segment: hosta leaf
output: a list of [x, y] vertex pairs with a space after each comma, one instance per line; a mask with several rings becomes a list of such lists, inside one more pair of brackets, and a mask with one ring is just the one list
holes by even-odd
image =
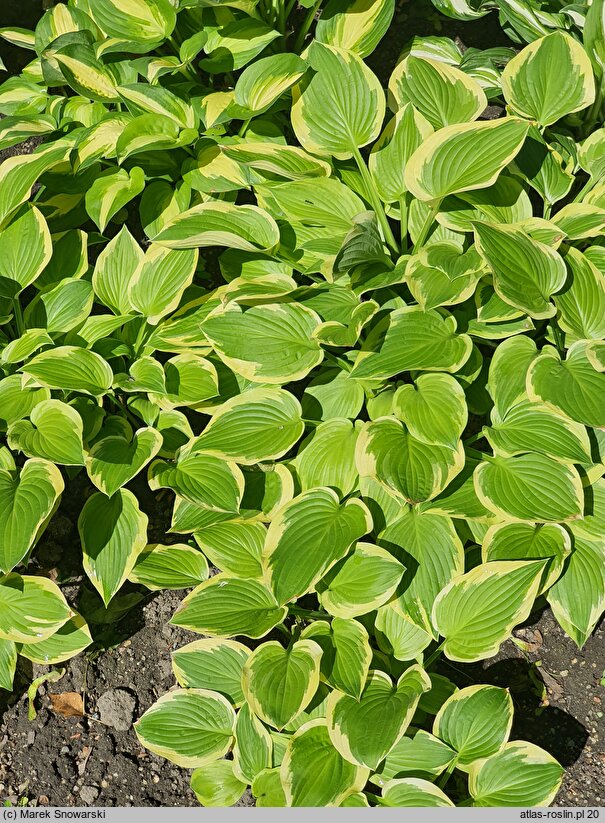
[[461, 255], [459, 247], [449, 242], [436, 242], [423, 249], [407, 263], [405, 275], [406, 281], [414, 297], [424, 309], [432, 309], [442, 305], [452, 305], [461, 303], [473, 294], [484, 267], [483, 260], [474, 248]]
[[205, 687], [222, 694], [236, 706], [241, 705], [244, 701], [241, 680], [243, 666], [250, 653], [249, 649], [241, 643], [232, 640], [207, 638], [187, 644], [173, 653], [173, 669], [178, 683], [185, 688], [200, 688]]
[[85, 199], [87, 212], [102, 233], [112, 217], [123, 207], [142, 192], [145, 186], [145, 174], [141, 168], [135, 166], [129, 172], [123, 169], [115, 171], [108, 170], [97, 177], [86, 193]]
[[406, 169], [405, 179], [408, 190], [417, 198], [424, 201], [440, 200], [448, 195], [470, 190], [486, 188], [494, 184], [501, 171], [512, 161], [523, 145], [529, 125], [518, 118], [509, 117], [504, 119], [449, 126], [428, 137], [412, 157]]
[[52, 253], [52, 241], [44, 215], [34, 206], [22, 210], [6, 229], [0, 232], [0, 296], [12, 298], [37, 279], [51, 259]]
[[404, 385], [397, 390], [393, 399], [393, 412], [406, 426], [415, 438], [430, 443], [455, 448], [467, 422], [468, 414], [464, 392], [457, 380], [446, 374], [429, 374], [420, 375], [413, 385]]
[[86, 459], [87, 472], [91, 480], [98, 489], [109, 497], [131, 480], [144, 468], [160, 449], [162, 442], [162, 435], [150, 426], [136, 431], [131, 440], [121, 436], [111, 436], [102, 438], [91, 449]]
[[86, 8], [99, 27], [111, 37], [126, 41], [130, 45], [129, 51], [139, 52], [139, 48], [133, 48], [132, 44], [140, 45], [143, 52], [150, 51], [171, 35], [176, 23], [176, 13], [172, 4], [167, 0], [87, 0]]
[[234, 762], [227, 760], [216, 760], [194, 771], [191, 777], [191, 787], [201, 805], [205, 807], [226, 807], [235, 805], [241, 798], [247, 788], [247, 781], [243, 782], [234, 774]]
[[395, 686], [385, 673], [377, 670], [371, 672], [359, 701], [334, 690], [328, 699], [328, 729], [332, 743], [346, 759], [359, 765], [375, 769], [404, 733], [414, 713], [421, 694], [430, 688], [430, 679], [419, 666], [414, 666], [404, 672]]
[[229, 400], [220, 407], [202, 434], [191, 446], [194, 451], [211, 451], [225, 459], [230, 459], [244, 465], [252, 465], [263, 460], [277, 459], [282, 456], [296, 443], [303, 433], [304, 425], [301, 419], [301, 410], [297, 399], [287, 391], [273, 388], [258, 388], [246, 392]]
[[94, 49], [90, 45], [74, 43], [52, 51], [52, 58], [66, 82], [77, 94], [101, 102], [113, 102], [117, 100], [118, 96], [114, 79], [103, 63], [97, 59]]
[[384, 94], [378, 79], [355, 53], [333, 46], [316, 43], [311, 47], [309, 61], [315, 73], [311, 79], [306, 78], [293, 90], [292, 125], [299, 141], [307, 151], [322, 156], [333, 156], [343, 160], [353, 156], [358, 150], [378, 137], [386, 108]]
[[31, 327], [45, 327], [50, 333], [65, 333], [84, 323], [89, 316], [93, 305], [93, 290], [91, 284], [84, 280], [63, 279], [55, 287], [49, 287], [37, 295], [27, 307], [24, 313], [24, 318], [27, 325]]
[[58, 400], [46, 400], [36, 405], [31, 412], [29, 421], [21, 420], [14, 423], [8, 429], [7, 437], [10, 448], [24, 453], [29, 457], [39, 457], [61, 465], [75, 466], [85, 464], [82, 444], [83, 426], [81, 417], [74, 408]]
[[[544, 126], [551, 125], [568, 114], [581, 110], [594, 101], [595, 87], [592, 69], [589, 58], [581, 44], [569, 35], [560, 30], [529, 44], [507, 64], [502, 75], [502, 85], [505, 98], [515, 112]], [[553, 74], [552, 67], [556, 64], [557, 72]]]
[[0, 640], [6, 640], [18, 643], [33, 643], [46, 640], [71, 618], [72, 612], [61, 591], [56, 584], [44, 577], [22, 576], [12, 573], [0, 579]]
[[280, 768], [281, 781], [288, 806], [295, 807], [311, 807], [338, 806], [347, 795], [361, 790], [365, 784], [369, 773], [368, 769], [355, 765], [343, 758], [332, 743], [328, 731], [326, 720], [319, 719], [310, 721], [299, 728], [289, 740], [288, 747]]
[[235, 463], [228, 462], [211, 454], [196, 453], [189, 455], [179, 456], [175, 464], [157, 460], [150, 466], [148, 481], [151, 489], [170, 488], [186, 500], [196, 505], [218, 512], [238, 512], [244, 489], [244, 479], [241, 471]]
[[358, 435], [358, 431], [350, 420], [336, 417], [317, 426], [309, 439], [304, 441], [296, 458], [291, 461], [296, 470], [303, 491], [316, 487], [324, 486], [333, 487], [343, 498], [355, 488], [358, 476], [355, 464], [355, 449]]
[[460, 69], [443, 62], [409, 55], [396, 68], [389, 81], [389, 89], [399, 108], [410, 102], [430, 123], [436, 129], [477, 119], [487, 106], [487, 99], [485, 93], [476, 81]]
[[321, 670], [322, 677], [336, 689], [357, 699], [360, 697], [367, 678], [372, 657], [368, 634], [365, 628], [358, 621], [336, 617], [329, 623], [322, 621], [314, 621], [303, 630], [301, 637], [314, 639], [322, 647]]
[[545, 405], [528, 401], [522, 401], [509, 409], [502, 419], [494, 422], [493, 426], [484, 428], [485, 437], [498, 455], [511, 456], [531, 451], [573, 463], [591, 463], [591, 446], [585, 427], [571, 421], [562, 415], [554, 413]]
[[371, 544], [360, 542], [351, 555], [332, 570], [318, 587], [320, 600], [323, 606], [329, 613], [341, 618], [351, 618], [373, 611], [392, 597], [405, 571], [404, 567], [387, 551]]
[[213, 577], [196, 588], [182, 603], [181, 607], [172, 618], [171, 623], [193, 631], [211, 636], [228, 637], [239, 635], [256, 638], [262, 637], [283, 620], [287, 612], [285, 608], [279, 606], [273, 594], [262, 584], [254, 579], [243, 580], [224, 574]]
[[514, 741], [507, 744], [501, 752], [485, 760], [478, 760], [471, 768], [469, 774], [469, 790], [475, 806], [490, 807], [494, 806], [503, 807], [511, 806], [518, 807], [548, 806], [552, 803], [559, 788], [564, 770], [552, 756], [536, 745], [522, 741]]
[[69, 155], [71, 143], [58, 141], [48, 147], [30, 155], [19, 155], [5, 159], [0, 170], [0, 227], [2, 227], [13, 212], [28, 199], [32, 186], [43, 173], [66, 160]]
[[571, 541], [568, 533], [562, 526], [555, 524], [507, 523], [493, 526], [489, 528], [483, 540], [482, 553], [483, 562], [546, 559], [550, 560], [545, 570], [541, 588], [543, 592], [547, 589], [560, 577], [564, 562], [571, 549]]
[[602, 541], [587, 539], [584, 535], [578, 534], [574, 536], [573, 549], [563, 574], [548, 592], [547, 597], [557, 621], [580, 648], [584, 645], [594, 629], [605, 608], [605, 547]]
[[535, 343], [527, 336], [518, 336], [505, 341], [499, 345], [490, 364], [487, 388], [494, 402], [494, 412], [500, 419], [504, 418], [508, 410], [526, 396], [526, 380], [529, 367], [538, 354]]
[[235, 711], [226, 699], [218, 693], [204, 689], [179, 689], [163, 695], [135, 724], [135, 731], [140, 742], [149, 750], [183, 767], [192, 768], [206, 765], [226, 754], [232, 746], [235, 727]]
[[84, 568], [87, 575], [107, 605], [129, 576], [140, 553], [147, 543], [147, 516], [140, 511], [137, 499], [129, 490], [119, 489], [110, 499], [103, 494], [95, 493], [86, 502], [78, 520], [78, 528], [82, 544]]
[[[186, 353], [172, 357], [164, 363], [164, 385], [161, 391], [152, 393], [150, 399], [162, 407], [170, 409], [181, 406], [193, 406], [217, 395], [218, 391], [218, 378], [215, 366], [209, 361], [204, 358], [192, 353]], [[150, 367], [149, 363], [145, 370], [146, 379], [151, 379], [151, 368], [154, 372], [153, 377], [154, 381], [160, 377], [156, 367]]]
[[425, 312], [417, 307], [406, 307], [394, 311], [391, 315], [391, 321], [385, 339], [379, 352], [361, 352], [350, 376], [357, 379], [388, 378], [403, 371], [419, 370], [457, 372], [469, 358], [472, 348], [472, 341], [466, 334], [456, 334], [456, 321], [452, 316], [444, 317], [435, 310]]
[[4, 468], [0, 468], [0, 572], [6, 573], [11, 571], [26, 555], [44, 529], [46, 523], [53, 512], [64, 487], [64, 483], [60, 470], [52, 463], [37, 458], [26, 461], [18, 477]]
[[50, 398], [50, 392], [47, 388], [22, 387], [23, 379], [22, 375], [14, 374], [0, 380], [0, 425], [5, 431], [8, 426], [16, 421], [28, 416], [36, 405]]
[[174, 250], [151, 244], [134, 273], [128, 287], [128, 300], [133, 309], [144, 316], [150, 325], [157, 325], [162, 318], [176, 309], [186, 288], [192, 283], [198, 260], [198, 250]]
[[274, 384], [281, 384], [302, 379], [323, 360], [323, 352], [312, 334], [322, 320], [313, 310], [297, 303], [270, 304], [249, 308], [245, 312], [234, 302], [230, 302], [226, 307], [211, 313], [202, 324], [202, 329], [225, 364], [238, 374], [252, 381]]
[[430, 499], [442, 491], [464, 466], [464, 457], [461, 445], [456, 450], [446, 446], [430, 444], [413, 437], [403, 424], [394, 418], [384, 417], [365, 425], [359, 436], [356, 452], [357, 468], [361, 477], [371, 477], [399, 495], [407, 502], [416, 503]]
[[420, 772], [434, 776], [438, 776], [454, 759], [456, 754], [450, 747], [434, 736], [423, 730], [418, 730], [413, 737], [404, 736], [391, 750], [381, 767], [380, 776], [381, 782], [395, 777], [410, 773]]
[[254, 714], [248, 703], [245, 703], [238, 712], [236, 724], [236, 741], [233, 752], [233, 763], [234, 773], [247, 784], [253, 783], [254, 779], [264, 770], [272, 766], [272, 756], [273, 744], [271, 736], [266, 728]]
[[266, 533], [265, 526], [261, 523], [246, 523], [228, 522], [212, 525], [194, 534], [195, 540], [204, 553], [217, 568], [242, 578], [260, 578], [262, 574], [262, 554]]
[[143, 251], [129, 231], [127, 227], [123, 226], [119, 233], [109, 242], [101, 252], [96, 262], [92, 278], [92, 282], [95, 293], [101, 302], [117, 315], [128, 314], [132, 309], [128, 296], [128, 288], [136, 270], [143, 257]]
[[288, 649], [284, 649], [278, 642], [272, 641], [263, 644], [252, 653], [245, 663], [242, 674], [242, 687], [247, 701], [254, 713], [264, 722], [280, 731], [292, 721], [308, 704], [319, 687], [319, 665], [322, 652], [321, 647], [312, 640], [299, 640]]
[[133, 83], [120, 86], [118, 92], [132, 113], [138, 116], [151, 113], [160, 119], [167, 118], [181, 129], [193, 129], [197, 123], [196, 117], [191, 106], [180, 97], [162, 86], [143, 83]]
[[590, 258], [571, 246], [564, 257], [570, 276], [565, 286], [553, 299], [559, 313], [558, 322], [563, 330], [581, 339], [605, 338], [605, 276], [591, 263]]
[[23, 644], [20, 649], [19, 654], [31, 661], [44, 666], [55, 665], [76, 656], [87, 648], [93, 641], [90, 630], [85, 620], [79, 614], [75, 614], [55, 632], [45, 640]]
[[[344, 557], [352, 543], [368, 532], [372, 524], [369, 512], [361, 501], [353, 498], [341, 505], [335, 492], [327, 488], [316, 488], [304, 492], [281, 508], [272, 520], [268, 530], [263, 555], [269, 581], [276, 598], [281, 603], [285, 603], [310, 591], [316, 582], [339, 560]], [[304, 564], [296, 562], [302, 551], [305, 557]]]
[[475, 232], [480, 251], [485, 258], [494, 276], [494, 286], [497, 293], [505, 302], [538, 319], [551, 317], [555, 312], [555, 308], [550, 302], [550, 296], [562, 288], [567, 278], [565, 263], [556, 250], [529, 237], [523, 230], [511, 226], [499, 227], [485, 223], [475, 223]]
[[40, 353], [20, 369], [29, 377], [33, 378], [36, 384], [49, 388], [81, 392], [95, 396], [103, 395], [111, 387], [113, 376], [110, 366], [101, 356], [90, 350], [69, 346], [60, 346], [53, 349]]
[[508, 690], [492, 686], [471, 686], [455, 692], [443, 705], [435, 718], [432, 731], [435, 736], [439, 738], [457, 752], [456, 766], [466, 772], [475, 760], [482, 759], [499, 752], [507, 741], [511, 730], [513, 718], [513, 703]]
[[489, 223], [502, 224], [518, 223], [531, 218], [533, 214], [533, 208], [527, 192], [519, 178], [503, 172], [490, 187], [473, 191], [460, 192], [456, 195], [445, 198], [436, 219], [442, 225], [454, 231], [471, 232], [475, 221], [484, 221]]
[[170, 221], [154, 239], [154, 243], [175, 249], [186, 249], [211, 246], [220, 246], [248, 251], [271, 251], [279, 242], [279, 230], [274, 220], [263, 210], [255, 206], [243, 205], [236, 206], [227, 202], [207, 202], [193, 207]]
[[256, 807], [282, 807], [286, 806], [286, 801], [280, 777], [280, 767], [276, 768], [263, 770], [254, 780], [252, 786], [252, 792], [256, 802]]
[[17, 657], [16, 645], [13, 641], [7, 640], [0, 640], [0, 688], [7, 691], [12, 692], [13, 688], [13, 682], [16, 669]]
[[294, 181], [327, 176], [331, 174], [332, 169], [328, 163], [307, 153], [298, 147], [283, 145], [277, 143], [255, 142], [243, 142], [223, 148], [224, 155], [253, 170], [260, 173], [265, 172], [270, 180], [275, 175], [280, 178]]
[[138, 557], [129, 578], [133, 582], [143, 585], [153, 591], [165, 589], [179, 589], [190, 588], [199, 584], [208, 578], [209, 571], [207, 561], [203, 554], [192, 547], [182, 544], [163, 545], [159, 544], [150, 544]]
[[539, 356], [531, 365], [527, 380], [528, 392], [531, 399], [540, 400], [578, 422], [598, 428], [605, 428], [605, 374], [596, 370], [588, 357], [588, 346], [586, 341], [580, 341], [570, 346], [565, 360], [561, 359], [555, 348], [544, 347]]
[[508, 562], [500, 561], [477, 566], [469, 572], [456, 578], [440, 592], [433, 607], [432, 620], [439, 633], [445, 638], [444, 653], [449, 659], [468, 662], [480, 660], [493, 656], [515, 626], [524, 621], [530, 612], [539, 588], [541, 576], [545, 565], [545, 561], [519, 562]]
[[412, 777], [392, 780], [383, 785], [381, 804], [388, 807], [450, 807], [454, 805], [439, 787], [424, 779]]
[[226, 24], [209, 31], [209, 36], [204, 50], [209, 55], [200, 61], [200, 66], [212, 74], [228, 72], [241, 68], [256, 57], [274, 40], [279, 36], [279, 32], [263, 21], [246, 15], [240, 19], [226, 18]]
[[574, 466], [563, 464], [552, 458], [538, 453], [528, 453], [512, 457], [496, 457], [480, 464], [474, 472], [475, 489], [482, 503], [491, 511], [508, 519], [535, 522], [559, 522], [576, 519], [582, 516], [584, 505], [584, 494], [580, 477]]
[[323, 10], [315, 31], [315, 39], [319, 42], [353, 52], [363, 58], [372, 53], [386, 33], [393, 17], [395, 6], [394, 0], [337, 0], [330, 0]]
[[296, 55], [288, 53], [272, 55], [255, 61], [244, 70], [238, 79], [234, 89], [234, 99], [236, 104], [251, 113], [258, 114], [269, 108], [286, 91], [299, 80], [307, 70], [307, 64]]

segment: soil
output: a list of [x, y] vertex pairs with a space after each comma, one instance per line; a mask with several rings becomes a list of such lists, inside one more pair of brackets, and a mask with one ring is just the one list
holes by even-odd
[[[76, 521], [90, 488], [77, 479], [71, 482], [61, 505], [35, 553], [33, 572], [48, 575], [62, 586], [66, 596], [92, 624], [95, 643], [87, 653], [63, 665], [65, 673], [59, 681], [39, 686], [36, 699], [37, 717], [29, 722], [26, 692], [31, 681], [48, 670], [21, 660], [13, 694], [0, 691], [0, 801], [53, 806], [197, 806], [189, 785], [190, 772], [145, 751], [139, 743], [131, 723], [175, 683], [170, 664], [170, 652], [195, 637], [167, 623], [185, 593], [169, 591], [143, 597], [135, 586], [125, 586], [108, 613], [83, 581]], [[508, 640], [497, 655], [482, 664], [466, 665], [442, 661], [439, 670], [463, 687], [477, 681], [508, 687], [516, 705], [512, 738], [531, 740], [556, 756], [568, 771], [554, 805], [569, 806], [605, 806], [605, 657], [605, 627], [602, 623], [581, 652], [562, 631], [548, 610], [514, 633], [524, 646], [523, 650]], [[451, 22], [437, 15], [429, 0], [402, 0], [386, 38], [368, 62], [385, 83], [408, 39], [414, 35], [440, 35], [455, 38], [461, 45], [482, 48], [509, 44], [493, 14], [474, 23]], [[150, 519], [149, 540], [166, 541], [165, 531], [169, 517], [167, 498], [154, 499], [140, 484], [134, 489]], [[33, 26], [42, 6], [41, 0], [23, 0], [18, 4], [1, 3], [0, 25]], [[49, 694], [81, 693], [87, 717], [63, 717], [52, 710]], [[0, 54], [12, 73], [17, 73], [32, 55], [0, 42]], [[0, 162], [8, 156], [33, 150], [36, 139], [0, 153]], [[251, 797], [245, 797], [238, 805], [251, 805]]]

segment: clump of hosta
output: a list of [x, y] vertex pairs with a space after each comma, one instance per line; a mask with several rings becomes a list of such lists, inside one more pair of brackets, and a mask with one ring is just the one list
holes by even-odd
[[[109, 608], [124, 585], [191, 590], [171, 622], [202, 636], [172, 656], [178, 685], [140, 719], [136, 729], [144, 746], [194, 771], [192, 786], [203, 805], [229, 805], [250, 786], [258, 805], [546, 805], [554, 799], [563, 771], [550, 754], [525, 741], [509, 740], [513, 708], [507, 690], [478, 685], [461, 690], [434, 669], [441, 657], [458, 665], [489, 659], [536, 607], [548, 603], [561, 627], [581, 648], [605, 609], [605, 131], [596, 127], [603, 109], [602, 2], [593, 1], [582, 32], [583, 13], [536, 15], [533, 2], [498, 5], [508, 30], [529, 44], [520, 50], [461, 51], [449, 38], [411, 39], [385, 90], [364, 61], [385, 33], [393, 13], [393, 0], [329, 0], [321, 18], [281, 3], [206, 6], [193, 0], [73, 0], [47, 11], [34, 32], [1, 29], [2, 36], [33, 51], [25, 71], [0, 86], [0, 148], [40, 134], [43, 145], [0, 165], [0, 599], [0, 686], [11, 690], [18, 654], [39, 663], [59, 663], [90, 645], [91, 631], [54, 582], [33, 574], [29, 562], [69, 483], [86, 483], [90, 491], [78, 520], [84, 573]], [[147, 518], [136, 495], [142, 474], [152, 491], [175, 501], [165, 543], [148, 543]], [[472, 18], [495, 5], [439, 0], [441, 10]], [[503, 105], [500, 119], [480, 120], [488, 102]]]

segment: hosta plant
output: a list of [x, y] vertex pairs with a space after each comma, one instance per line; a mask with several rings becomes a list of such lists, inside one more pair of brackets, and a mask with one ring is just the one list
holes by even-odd
[[[582, 647], [605, 609], [605, 130], [601, 129], [602, 71], [593, 31], [602, 36], [602, 3], [593, 1], [583, 43], [581, 14], [570, 26], [554, 25], [520, 49], [463, 52], [448, 38], [411, 38], [385, 89], [363, 60], [378, 46], [394, 11], [390, 0], [328, 0], [320, 16], [289, 3], [146, 0], [75, 0], [48, 10], [34, 31], [3, 30], [3, 37], [32, 50], [32, 63], [0, 87], [0, 148], [38, 134], [44, 142], [33, 154], [13, 156], [0, 165], [0, 419], [5, 438], [0, 458], [0, 685], [10, 690], [18, 654], [40, 663], [58, 663], [91, 644], [90, 629], [54, 584], [27, 565], [67, 486], [83, 482], [90, 490], [78, 520], [84, 574], [107, 607], [125, 585], [190, 590], [171, 622], [202, 636], [173, 654], [179, 689], [166, 694], [136, 724], [142, 744], [194, 772], [191, 786], [204, 805], [234, 804], [249, 785], [258, 805], [546, 805], [555, 797], [562, 771], [551, 755], [528, 742], [510, 739], [513, 706], [505, 689], [479, 685], [460, 690], [435, 669], [440, 657], [463, 664], [491, 658], [516, 627], [547, 602], [564, 631]], [[174, 502], [165, 543], [149, 543], [140, 482]], [[496, 120], [481, 119], [490, 102], [503, 112]], [[448, 11], [482, 7], [457, 1]]]

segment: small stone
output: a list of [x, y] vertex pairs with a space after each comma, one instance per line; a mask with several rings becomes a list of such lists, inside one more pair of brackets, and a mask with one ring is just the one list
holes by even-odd
[[36, 733], [33, 731], [29, 731], [27, 737], [27, 743], [29, 746], [33, 745], [35, 741]]
[[99, 795], [99, 791], [96, 787], [88, 786], [82, 786], [79, 791], [79, 795], [81, 800], [87, 805], [92, 805], [97, 799]]
[[60, 750], [60, 754], [64, 755], [69, 753], [70, 752], [70, 748], [67, 746], [62, 746]]
[[569, 671], [567, 670], [562, 670], [560, 673], [560, 674], [562, 677], [566, 677], [569, 675]]
[[160, 778], [157, 774], [153, 774], [152, 777], [152, 781], [155, 785], [156, 784], [160, 782]]
[[103, 779], [101, 781], [101, 787], [103, 788], [107, 788], [108, 786], [109, 785], [107, 780]]
[[119, 731], [127, 731], [132, 725], [133, 716], [136, 706], [136, 701], [133, 695], [128, 691], [124, 689], [110, 689], [102, 695], [97, 702], [97, 708], [99, 712], [101, 722]]

